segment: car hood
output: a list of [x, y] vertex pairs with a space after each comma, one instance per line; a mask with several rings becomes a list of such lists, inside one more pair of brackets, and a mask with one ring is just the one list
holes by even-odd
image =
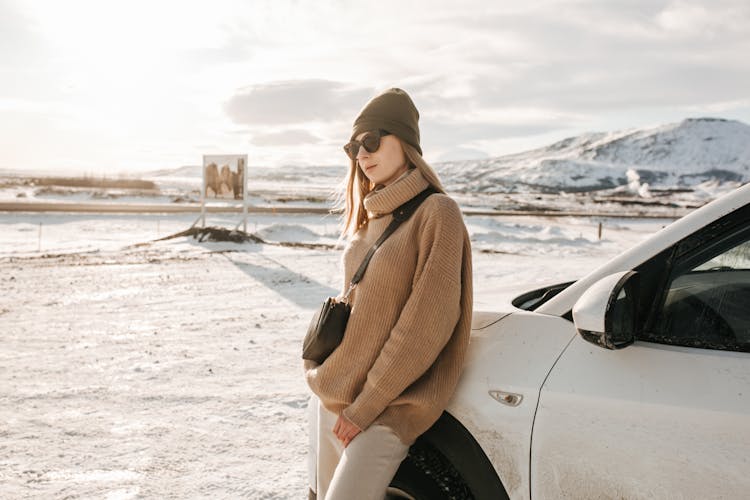
[[511, 311], [504, 312], [486, 311], [474, 311], [472, 317], [472, 331], [481, 330], [499, 321], [503, 318], [511, 314]]

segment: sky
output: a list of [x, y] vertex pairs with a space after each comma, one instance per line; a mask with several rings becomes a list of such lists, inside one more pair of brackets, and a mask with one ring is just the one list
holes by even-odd
[[656, 0], [398, 1], [316, 0], [110, 1], [0, 0], [0, 168], [14, 171], [124, 175], [201, 163], [203, 154], [248, 154], [248, 165], [346, 165], [342, 146], [349, 138], [354, 117], [371, 97], [392, 86], [408, 91], [419, 110], [422, 148], [429, 162], [490, 157], [519, 152], [582, 133], [648, 127], [706, 115], [750, 122], [750, 4], [747, 0], [665, 1]]

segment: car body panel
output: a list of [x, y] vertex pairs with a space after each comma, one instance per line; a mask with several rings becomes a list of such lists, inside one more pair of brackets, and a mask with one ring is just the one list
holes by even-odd
[[750, 489], [750, 353], [732, 352], [664, 345], [638, 341], [623, 350], [602, 349], [576, 337], [565, 350], [544, 384], [535, 421], [531, 459], [532, 498], [744, 498]]
[[481, 330], [499, 321], [503, 318], [512, 313], [508, 312], [484, 312], [474, 311], [472, 318], [472, 331]]
[[[518, 311], [482, 328], [473, 330], [467, 356], [469, 360], [462, 375], [456, 392], [447, 409], [473, 436], [493, 464], [510, 497], [514, 499], [529, 499], [529, 455], [532, 427], [539, 391], [547, 375], [562, 351], [576, 334], [572, 323], [566, 319], [522, 311]], [[511, 406], [492, 398], [490, 390], [523, 396], [519, 405]], [[479, 324], [485, 323], [480, 317]]]

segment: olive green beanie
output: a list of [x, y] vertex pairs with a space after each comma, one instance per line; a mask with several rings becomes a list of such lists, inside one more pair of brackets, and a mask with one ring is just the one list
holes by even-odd
[[351, 140], [363, 132], [380, 129], [386, 130], [416, 148], [421, 156], [423, 151], [420, 146], [420, 136], [418, 123], [419, 114], [412, 100], [404, 90], [397, 88], [390, 88], [370, 100], [360, 112], [354, 122]]

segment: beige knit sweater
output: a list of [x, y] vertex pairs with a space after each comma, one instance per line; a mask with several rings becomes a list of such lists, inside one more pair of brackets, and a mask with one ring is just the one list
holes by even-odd
[[[310, 387], [328, 410], [343, 415], [363, 430], [375, 423], [386, 425], [393, 429], [405, 444], [410, 444], [437, 420], [455, 389], [461, 370], [470, 332], [472, 308], [472, 275], [470, 242], [459, 207], [445, 194], [432, 194], [383, 244], [374, 255], [363, 278], [351, 295], [352, 310], [343, 341], [322, 365], [305, 360], [306, 379]], [[392, 219], [391, 212], [427, 187], [428, 183], [419, 171], [414, 168], [393, 183], [369, 193], [364, 202], [371, 220], [354, 235], [344, 251], [345, 289], [367, 252]]]

